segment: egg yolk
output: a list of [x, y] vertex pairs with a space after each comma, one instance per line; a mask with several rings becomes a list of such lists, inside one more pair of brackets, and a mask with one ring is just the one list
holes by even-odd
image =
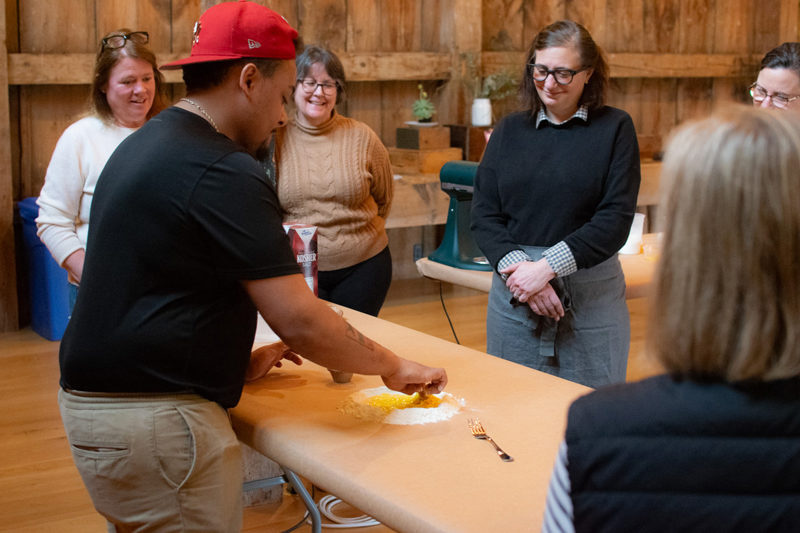
[[379, 408], [388, 413], [395, 409], [418, 408], [433, 408], [438, 407], [441, 403], [441, 399], [432, 395], [428, 395], [424, 400], [420, 398], [418, 393], [411, 395], [384, 393], [372, 397], [368, 399], [367, 404], [373, 407]]

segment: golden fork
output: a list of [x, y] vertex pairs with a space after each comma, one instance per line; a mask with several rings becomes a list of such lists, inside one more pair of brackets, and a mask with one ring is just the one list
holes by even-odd
[[478, 419], [468, 419], [468, 424], [473, 436], [478, 439], [489, 441], [494, 447], [498, 455], [503, 461], [510, 462], [514, 460], [514, 459], [499, 447], [496, 443], [486, 432], [481, 423]]

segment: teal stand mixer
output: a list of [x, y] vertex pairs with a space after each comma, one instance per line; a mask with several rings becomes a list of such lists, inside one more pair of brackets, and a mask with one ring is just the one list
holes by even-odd
[[428, 256], [429, 260], [453, 267], [470, 270], [491, 271], [492, 268], [475, 242], [470, 229], [470, 215], [473, 192], [473, 186], [478, 163], [469, 161], [451, 161], [444, 164], [439, 173], [442, 190], [450, 196], [449, 208], [442, 242], [438, 248]]

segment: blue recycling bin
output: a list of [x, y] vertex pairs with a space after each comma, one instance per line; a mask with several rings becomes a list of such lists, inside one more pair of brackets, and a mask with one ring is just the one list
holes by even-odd
[[31, 327], [37, 334], [51, 341], [57, 341], [62, 339], [69, 317], [69, 284], [66, 271], [57, 264], [47, 249], [37, 236], [37, 229], [35, 221], [38, 215], [37, 197], [29, 197], [18, 202], [18, 206], [22, 225], [24, 251], [29, 274], [29, 288], [31, 315]]

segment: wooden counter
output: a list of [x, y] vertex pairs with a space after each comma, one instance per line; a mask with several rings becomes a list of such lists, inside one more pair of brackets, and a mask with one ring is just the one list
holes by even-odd
[[[404, 357], [447, 369], [450, 382], [446, 390], [466, 401], [466, 408], [448, 421], [422, 425], [400, 426], [360, 421], [338, 412], [336, 406], [354, 391], [382, 385], [379, 377], [355, 375], [349, 384], [335, 385], [325, 369], [307, 361], [300, 368], [290, 364], [245, 387], [240, 404], [230, 412], [238, 437], [257, 450], [398, 531], [431, 532], [537, 531], [540, 527], [552, 465], [565, 428], [566, 410], [573, 399], [590, 390], [582, 386], [363, 314], [345, 308], [345, 318], [360, 331]], [[467, 426], [468, 417], [478, 417], [498, 444], [514, 457], [514, 462], [502, 462], [488, 443], [472, 437]]]
[[394, 195], [391, 209], [386, 222], [386, 229], [445, 224], [449, 206], [449, 196], [441, 190], [438, 174], [396, 174], [394, 182]]

